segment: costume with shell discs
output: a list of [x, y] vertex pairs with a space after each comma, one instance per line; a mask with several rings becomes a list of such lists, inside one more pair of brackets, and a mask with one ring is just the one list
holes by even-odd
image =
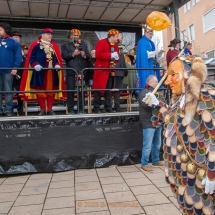
[[[179, 95], [173, 95], [170, 105], [156, 106], [153, 112], [152, 120], [154, 126], [164, 122], [164, 154], [165, 176], [166, 182], [169, 184], [184, 214], [194, 214], [201, 215], [205, 214], [210, 215], [215, 214], [215, 192], [213, 187], [211, 192], [207, 192], [207, 186], [204, 182], [206, 180], [214, 186], [215, 178], [215, 84], [205, 83], [207, 75], [207, 69], [202, 59], [197, 57], [195, 58], [185, 58], [181, 59], [177, 58], [172, 62], [168, 68], [168, 72], [179, 68], [173, 65], [181, 65], [186, 82], [185, 94]], [[186, 62], [191, 61], [191, 72]]]

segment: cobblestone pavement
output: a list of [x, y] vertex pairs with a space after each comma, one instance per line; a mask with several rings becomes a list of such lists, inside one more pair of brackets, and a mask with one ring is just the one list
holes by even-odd
[[129, 166], [124, 166], [93, 169], [81, 169], [77, 170], [51, 174], [52, 173], [22, 175], [6, 177], [0, 177], [0, 214], [19, 215], [106, 215], [141, 215], [145, 214], [150, 215], [179, 215], [181, 214], [178, 208], [177, 203], [164, 179], [164, 172], [162, 168], [154, 168], [154, 173], [147, 173], [140, 170], [140, 165], [133, 165]]

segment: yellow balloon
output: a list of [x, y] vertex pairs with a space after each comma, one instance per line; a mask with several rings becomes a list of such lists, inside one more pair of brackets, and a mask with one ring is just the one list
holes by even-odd
[[164, 13], [156, 11], [154, 11], [150, 14], [149, 14], [146, 20], [147, 25], [154, 30], [158, 31], [163, 30], [171, 25], [171, 22], [168, 16]]

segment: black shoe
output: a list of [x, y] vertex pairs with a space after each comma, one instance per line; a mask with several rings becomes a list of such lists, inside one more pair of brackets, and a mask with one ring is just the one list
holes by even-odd
[[47, 115], [56, 115], [54, 111], [52, 110], [50, 111], [49, 112], [48, 110]]
[[122, 109], [120, 108], [115, 108], [115, 110], [114, 108], [115, 112], [122, 112]]
[[94, 110], [94, 114], [100, 114], [101, 113], [100, 110]]
[[14, 115], [10, 112], [8, 112], [4, 114], [6, 115], [4, 116], [8, 117], [12, 117]]
[[24, 116], [24, 113], [22, 112], [18, 112], [18, 116]]
[[116, 111], [111, 109], [110, 110], [106, 110], [107, 113], [116, 113]]
[[41, 110], [38, 115], [41, 116], [46, 115], [46, 112], [42, 110]]
[[0, 117], [3, 117], [3, 113], [0, 113]]

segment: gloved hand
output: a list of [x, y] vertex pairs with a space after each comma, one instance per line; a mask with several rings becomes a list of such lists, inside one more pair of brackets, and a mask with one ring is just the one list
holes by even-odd
[[37, 71], [41, 71], [42, 67], [41, 65], [37, 65], [33, 68]]
[[209, 194], [213, 194], [215, 190], [215, 180], [213, 181], [211, 181], [207, 178], [209, 177], [207, 177], [203, 179], [201, 184], [204, 185], [205, 185], [205, 193], [207, 194], [211, 193]]
[[148, 106], [157, 105], [159, 104], [159, 101], [153, 93], [149, 92], [145, 95], [145, 96], [142, 101], [145, 102], [146, 102], [149, 97], [150, 97], [150, 102], [149, 100]]
[[55, 65], [55, 69], [61, 69], [60, 65]]
[[115, 53], [111, 53], [111, 59], [119, 60], [119, 56], [117, 52], [113, 52]]

